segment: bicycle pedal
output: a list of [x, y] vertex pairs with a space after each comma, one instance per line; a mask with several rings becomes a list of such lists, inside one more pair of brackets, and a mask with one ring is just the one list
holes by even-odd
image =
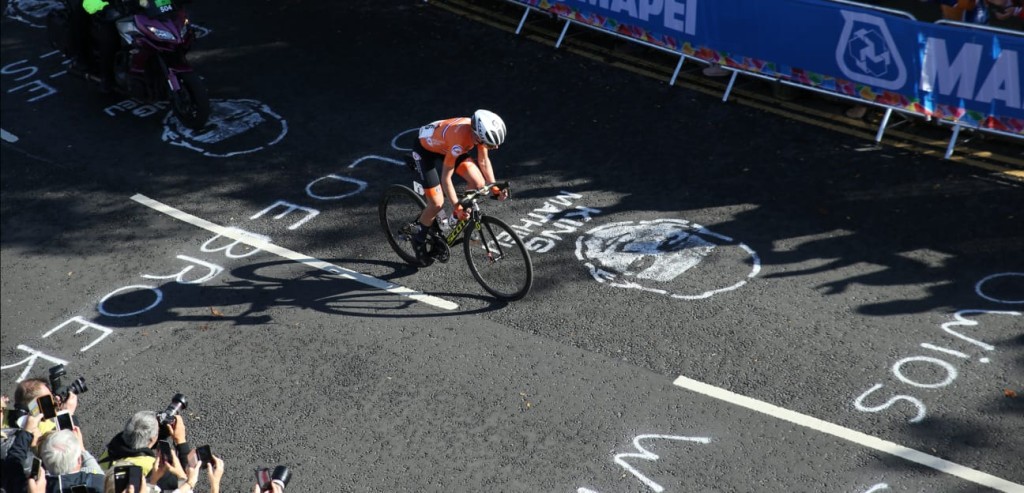
[[435, 260], [441, 263], [446, 263], [450, 260], [451, 252], [446, 242], [442, 239], [437, 238], [433, 243], [432, 256]]

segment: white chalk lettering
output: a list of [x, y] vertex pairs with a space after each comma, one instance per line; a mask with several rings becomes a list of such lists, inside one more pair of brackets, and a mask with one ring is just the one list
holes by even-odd
[[49, 331], [43, 334], [42, 338], [47, 338], [56, 332], [73, 323], [77, 323], [80, 327], [74, 334], [79, 334], [88, 329], [99, 331], [103, 334], [84, 347], [80, 348], [79, 352], [84, 352], [93, 347], [112, 333], [112, 329], [103, 326], [86, 320], [80, 316], [76, 316], [55, 327]]
[[18, 345], [17, 349], [24, 351], [30, 354], [28, 357], [18, 362], [4, 366], [0, 366], [0, 370], [12, 368], [25, 364], [26, 366], [24, 370], [14, 382], [20, 382], [26, 378], [37, 360], [41, 358], [51, 363], [51, 365], [65, 365], [69, 363], [62, 359], [47, 355], [30, 347], [23, 345]]
[[[903, 358], [893, 365], [892, 371], [895, 376], [903, 382], [916, 387], [927, 388], [940, 388], [950, 384], [958, 377], [957, 370], [950, 364], [940, 359], [922, 356]], [[917, 382], [905, 376], [902, 370], [903, 366], [915, 362], [921, 362], [933, 364], [938, 366], [945, 370], [946, 376], [943, 380], [937, 383], [923, 383]]]
[[[143, 278], [158, 280], [161, 279], [175, 279], [178, 284], [200, 284], [212, 279], [224, 271], [224, 267], [185, 255], [178, 255], [176, 258], [196, 265], [189, 265], [177, 273], [169, 275], [162, 276], [147, 274], [142, 275]], [[197, 265], [207, 269], [207, 273], [197, 279], [189, 281], [184, 278]]]
[[877, 384], [856, 398], [854, 402], [855, 408], [860, 411], [867, 412], [879, 412], [888, 409], [899, 401], [907, 401], [914, 405], [917, 409], [917, 414], [912, 418], [907, 421], [914, 423], [919, 422], [924, 419], [927, 413], [927, 409], [923, 402], [914, 397], [903, 395], [897, 395], [889, 399], [884, 403], [878, 406], [872, 407], [864, 405], [864, 400], [871, 394], [884, 387], [882, 384]]
[[[225, 246], [217, 248], [210, 246], [223, 236], [219, 234], [204, 242], [199, 249], [206, 253], [211, 253], [221, 251], [225, 251], [225, 256], [235, 259], [247, 257], [261, 251], [260, 249], [237, 240], [234, 241]], [[236, 228], [230, 229], [238, 231], [247, 236], [259, 239], [270, 244], [270, 238]], [[242, 248], [249, 248], [249, 251], [241, 253], [234, 253], [235, 247]]]
[[[97, 308], [100, 313], [106, 316], [115, 317], [127, 317], [137, 315], [153, 309], [160, 304], [163, 298], [163, 294], [160, 289], [152, 286], [144, 285], [133, 285], [123, 287], [113, 291], [102, 298], [98, 304]], [[154, 301], [149, 305], [144, 308], [135, 311], [122, 313], [115, 313], [110, 311], [105, 308], [107, 301], [121, 293], [126, 291], [137, 290], [137, 289], [148, 290], [152, 292], [154, 296]]]
[[584, 222], [592, 221], [592, 215], [596, 214], [600, 214], [601, 210], [582, 206], [576, 206], [575, 210], [570, 212], [566, 214], [566, 217], [578, 217], [582, 218]]
[[288, 227], [289, 230], [294, 230], [315, 217], [320, 214], [318, 210], [306, 207], [280, 200], [249, 218], [253, 221], [279, 206], [285, 207], [285, 210], [274, 217], [274, 219], [280, 219], [289, 214], [295, 211], [300, 210], [305, 212], [306, 216], [297, 222]]
[[[953, 383], [959, 376], [958, 368], [948, 361], [934, 357], [918, 355], [899, 359], [891, 368], [892, 375], [903, 384], [916, 388], [935, 389], [946, 387]], [[979, 326], [979, 322], [967, 317], [971, 315], [990, 315], [1021, 316], [1020, 312], [1012, 311], [976, 310], [959, 310], [954, 313], [954, 320], [939, 325], [943, 332], [984, 351], [993, 351], [997, 348], [990, 344], [968, 336], [954, 328]], [[899, 394], [888, 399], [885, 403], [875, 406], [864, 405], [864, 401], [871, 394], [883, 388], [883, 384], [876, 384], [854, 400], [854, 407], [859, 411], [875, 413], [887, 410], [900, 401], [910, 402], [916, 406], [918, 413], [908, 421], [912, 423], [920, 422], [927, 414], [927, 408], [921, 400], [915, 397]], [[905, 372], [904, 368], [912, 365], [924, 368], [930, 368], [941, 373], [938, 379], [932, 382], [923, 382], [910, 377]], [[958, 358], [962, 362], [971, 360], [972, 355], [960, 350], [928, 343], [920, 343], [921, 348]], [[982, 284], [1002, 274], [987, 277], [975, 285], [977, 294], [985, 299], [985, 295], [981, 289]], [[983, 364], [991, 362], [990, 357], [984, 356], [976, 360]]]
[[970, 327], [979, 325], [977, 321], [966, 318], [964, 315], [973, 314], [994, 314], [1016, 316], [1022, 315], [1018, 312], [1012, 311], [969, 310], [959, 310], [954, 315], [955, 321], [945, 323], [940, 326], [944, 331], [957, 337], [967, 342], [978, 346], [988, 351], [995, 350], [994, 346], [972, 338], [965, 335], [952, 329], [952, 327]]
[[1007, 272], [990, 275], [984, 278], [975, 284], [975, 291], [978, 296], [986, 300], [998, 303], [1009, 304], [1024, 304], [1024, 298], [1020, 299], [1007, 299], [995, 297], [988, 294], [983, 288], [988, 283], [996, 279], [1013, 278], [1024, 278], [1024, 273], [1016, 272]]
[[[357, 179], [330, 174], [324, 177], [317, 178], [308, 184], [305, 190], [309, 197], [320, 200], [338, 200], [355, 195], [365, 190], [368, 186], [367, 182]], [[336, 195], [321, 195], [313, 192], [314, 187], [318, 182], [329, 179], [355, 185], [355, 189], [346, 191]]]
[[556, 244], [556, 242], [548, 238], [540, 236], [532, 236], [523, 243], [529, 251], [537, 253], [545, 253], [553, 249]]
[[641, 440], [653, 439], [683, 441], [705, 444], [710, 443], [710, 438], [704, 437], [690, 437], [666, 435], [640, 435], [635, 437], [633, 441], [633, 445], [640, 453], [625, 453], [614, 455], [614, 461], [654, 491], [659, 493], [663, 491], [663, 487], [640, 472], [625, 460], [629, 458], [633, 458], [651, 461], [656, 461], [660, 456], [649, 451], [642, 446]]
[[15, 81], [19, 81], [31, 78], [40, 70], [36, 67], [31, 65], [21, 68], [16, 68], [17, 66], [27, 64], [29, 60], [19, 60], [19, 61], [8, 64], [0, 68], [0, 74], [13, 76], [20, 73], [24, 74], [13, 78]]
[[11, 93], [24, 89], [29, 93], [43, 92], [43, 94], [27, 99], [26, 101], [31, 103], [53, 95], [57, 93], [57, 90], [51, 86], [40, 80], [35, 80], [10, 89], [6, 92]]

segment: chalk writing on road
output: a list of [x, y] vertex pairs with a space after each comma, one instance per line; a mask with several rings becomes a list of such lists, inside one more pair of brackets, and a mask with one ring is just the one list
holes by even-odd
[[[638, 452], [621, 453], [614, 456], [613, 461], [631, 474], [649, 488], [658, 493], [662, 492], [665, 488], [639, 471], [636, 467], [629, 463], [626, 459], [638, 459], [648, 461], [657, 461], [660, 456], [648, 450], [642, 445], [641, 441], [663, 440], [680, 441], [703, 444], [708, 444], [712, 440], [708, 437], [696, 437], [654, 434], [644, 434], [634, 437], [632, 442], [634, 447]], [[598, 493], [590, 489], [581, 486], [576, 493]]]
[[755, 251], [746, 245], [687, 220], [671, 219], [659, 219], [648, 221], [628, 221], [602, 225], [590, 230], [577, 239], [576, 255], [587, 267], [596, 281], [616, 287], [636, 289], [688, 300], [707, 298], [719, 293], [734, 290], [744, 285], [760, 271], [760, 260]]
[[[24, 96], [27, 103], [33, 103], [57, 94], [58, 90], [43, 80], [43, 76], [39, 67], [30, 63], [29, 60], [19, 60], [0, 67], [0, 74], [11, 78], [17, 85], [6, 90], [8, 94], [20, 94]], [[49, 79], [63, 75], [67, 72], [63, 70], [45, 77]], [[39, 58], [43, 58], [59, 52], [51, 52]]]
[[211, 115], [208, 123], [203, 129], [196, 131], [187, 127], [171, 112], [166, 115], [163, 121], [164, 127], [162, 138], [165, 142], [190, 149], [209, 157], [228, 157], [256, 152], [278, 143], [285, 137], [288, 131], [287, 121], [261, 102], [249, 99], [237, 100], [211, 100]]
[[[519, 235], [527, 249], [534, 253], [545, 253], [550, 251], [560, 242], [564, 240], [566, 235], [575, 233], [586, 223], [592, 220], [594, 216], [601, 213], [600, 209], [573, 204], [584, 196], [579, 194], [562, 190], [557, 196], [549, 198], [540, 206], [514, 222], [510, 222], [510, 227]], [[513, 247], [513, 241], [508, 233], [501, 233], [497, 238], [500, 243], [509, 247]]]
[[[953, 338], [941, 345], [928, 342], [922, 343], [918, 346], [931, 352], [925, 354], [901, 358], [892, 365], [890, 373], [903, 388], [930, 389], [942, 389], [953, 383], [959, 376], [958, 367], [974, 361], [972, 352], [982, 351], [976, 362], [983, 366], [991, 362], [990, 355], [996, 350], [995, 346], [965, 332], [965, 328], [981, 326], [980, 322], [974, 319], [979, 316], [1018, 317], [1022, 314], [1016, 311], [973, 309], [955, 311], [953, 320], [941, 324], [940, 327], [944, 334]], [[906, 407], [893, 408], [901, 402], [911, 405], [915, 413], [907, 420], [912, 423], [921, 422], [927, 415], [927, 407], [921, 398], [901, 393], [874, 395], [886, 387], [883, 383], [877, 383], [854, 399], [853, 404], [858, 411], [873, 413]], [[975, 285], [976, 293], [985, 299], [999, 303], [1015, 303], [1015, 300], [1007, 301], [987, 296], [983, 290], [985, 283], [995, 279], [1024, 275], [1020, 273], [1002, 273], [986, 277]]]
[[[1024, 304], [1024, 273], [1014, 272], [1007, 272], [990, 275], [984, 278], [975, 285], [975, 291], [978, 296], [986, 300], [998, 303], [1007, 304]], [[1003, 298], [989, 293], [999, 288], [991, 286], [994, 284], [1009, 284], [1013, 281], [1017, 281], [1015, 285], [1011, 285], [1010, 289], [1016, 288], [1014, 298], [1010, 299]]]

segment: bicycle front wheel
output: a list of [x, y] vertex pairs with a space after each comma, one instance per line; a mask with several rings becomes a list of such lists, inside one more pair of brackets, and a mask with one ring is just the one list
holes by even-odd
[[417, 259], [412, 243], [412, 236], [407, 229], [410, 223], [417, 220], [425, 207], [425, 200], [408, 187], [400, 185], [391, 185], [380, 200], [378, 207], [380, 223], [392, 248], [403, 260], [412, 265], [424, 267], [424, 263]]
[[533, 278], [533, 267], [528, 251], [519, 236], [504, 222], [491, 216], [483, 216], [479, 222], [469, 225], [464, 236], [464, 249], [469, 268], [475, 278], [487, 292], [502, 300], [517, 300], [523, 298], [531, 289]]

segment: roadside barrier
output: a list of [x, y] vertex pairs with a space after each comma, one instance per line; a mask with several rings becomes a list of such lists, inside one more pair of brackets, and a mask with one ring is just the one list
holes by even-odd
[[560, 47], [571, 24], [582, 26], [680, 56], [669, 82], [673, 86], [686, 59], [719, 66], [732, 72], [721, 100], [727, 101], [739, 73], [885, 110], [874, 141], [882, 139], [893, 111], [953, 127], [945, 157], [950, 158], [962, 127], [1024, 140], [1024, 98], [1021, 91], [1021, 71], [1024, 66], [1024, 35], [1019, 32], [979, 25], [944, 21], [933, 23], [918, 21], [910, 13], [841, 0], [561, 0], [505, 0], [526, 8], [515, 32], [519, 35], [531, 11], [543, 12], [565, 21], [555, 47]]

